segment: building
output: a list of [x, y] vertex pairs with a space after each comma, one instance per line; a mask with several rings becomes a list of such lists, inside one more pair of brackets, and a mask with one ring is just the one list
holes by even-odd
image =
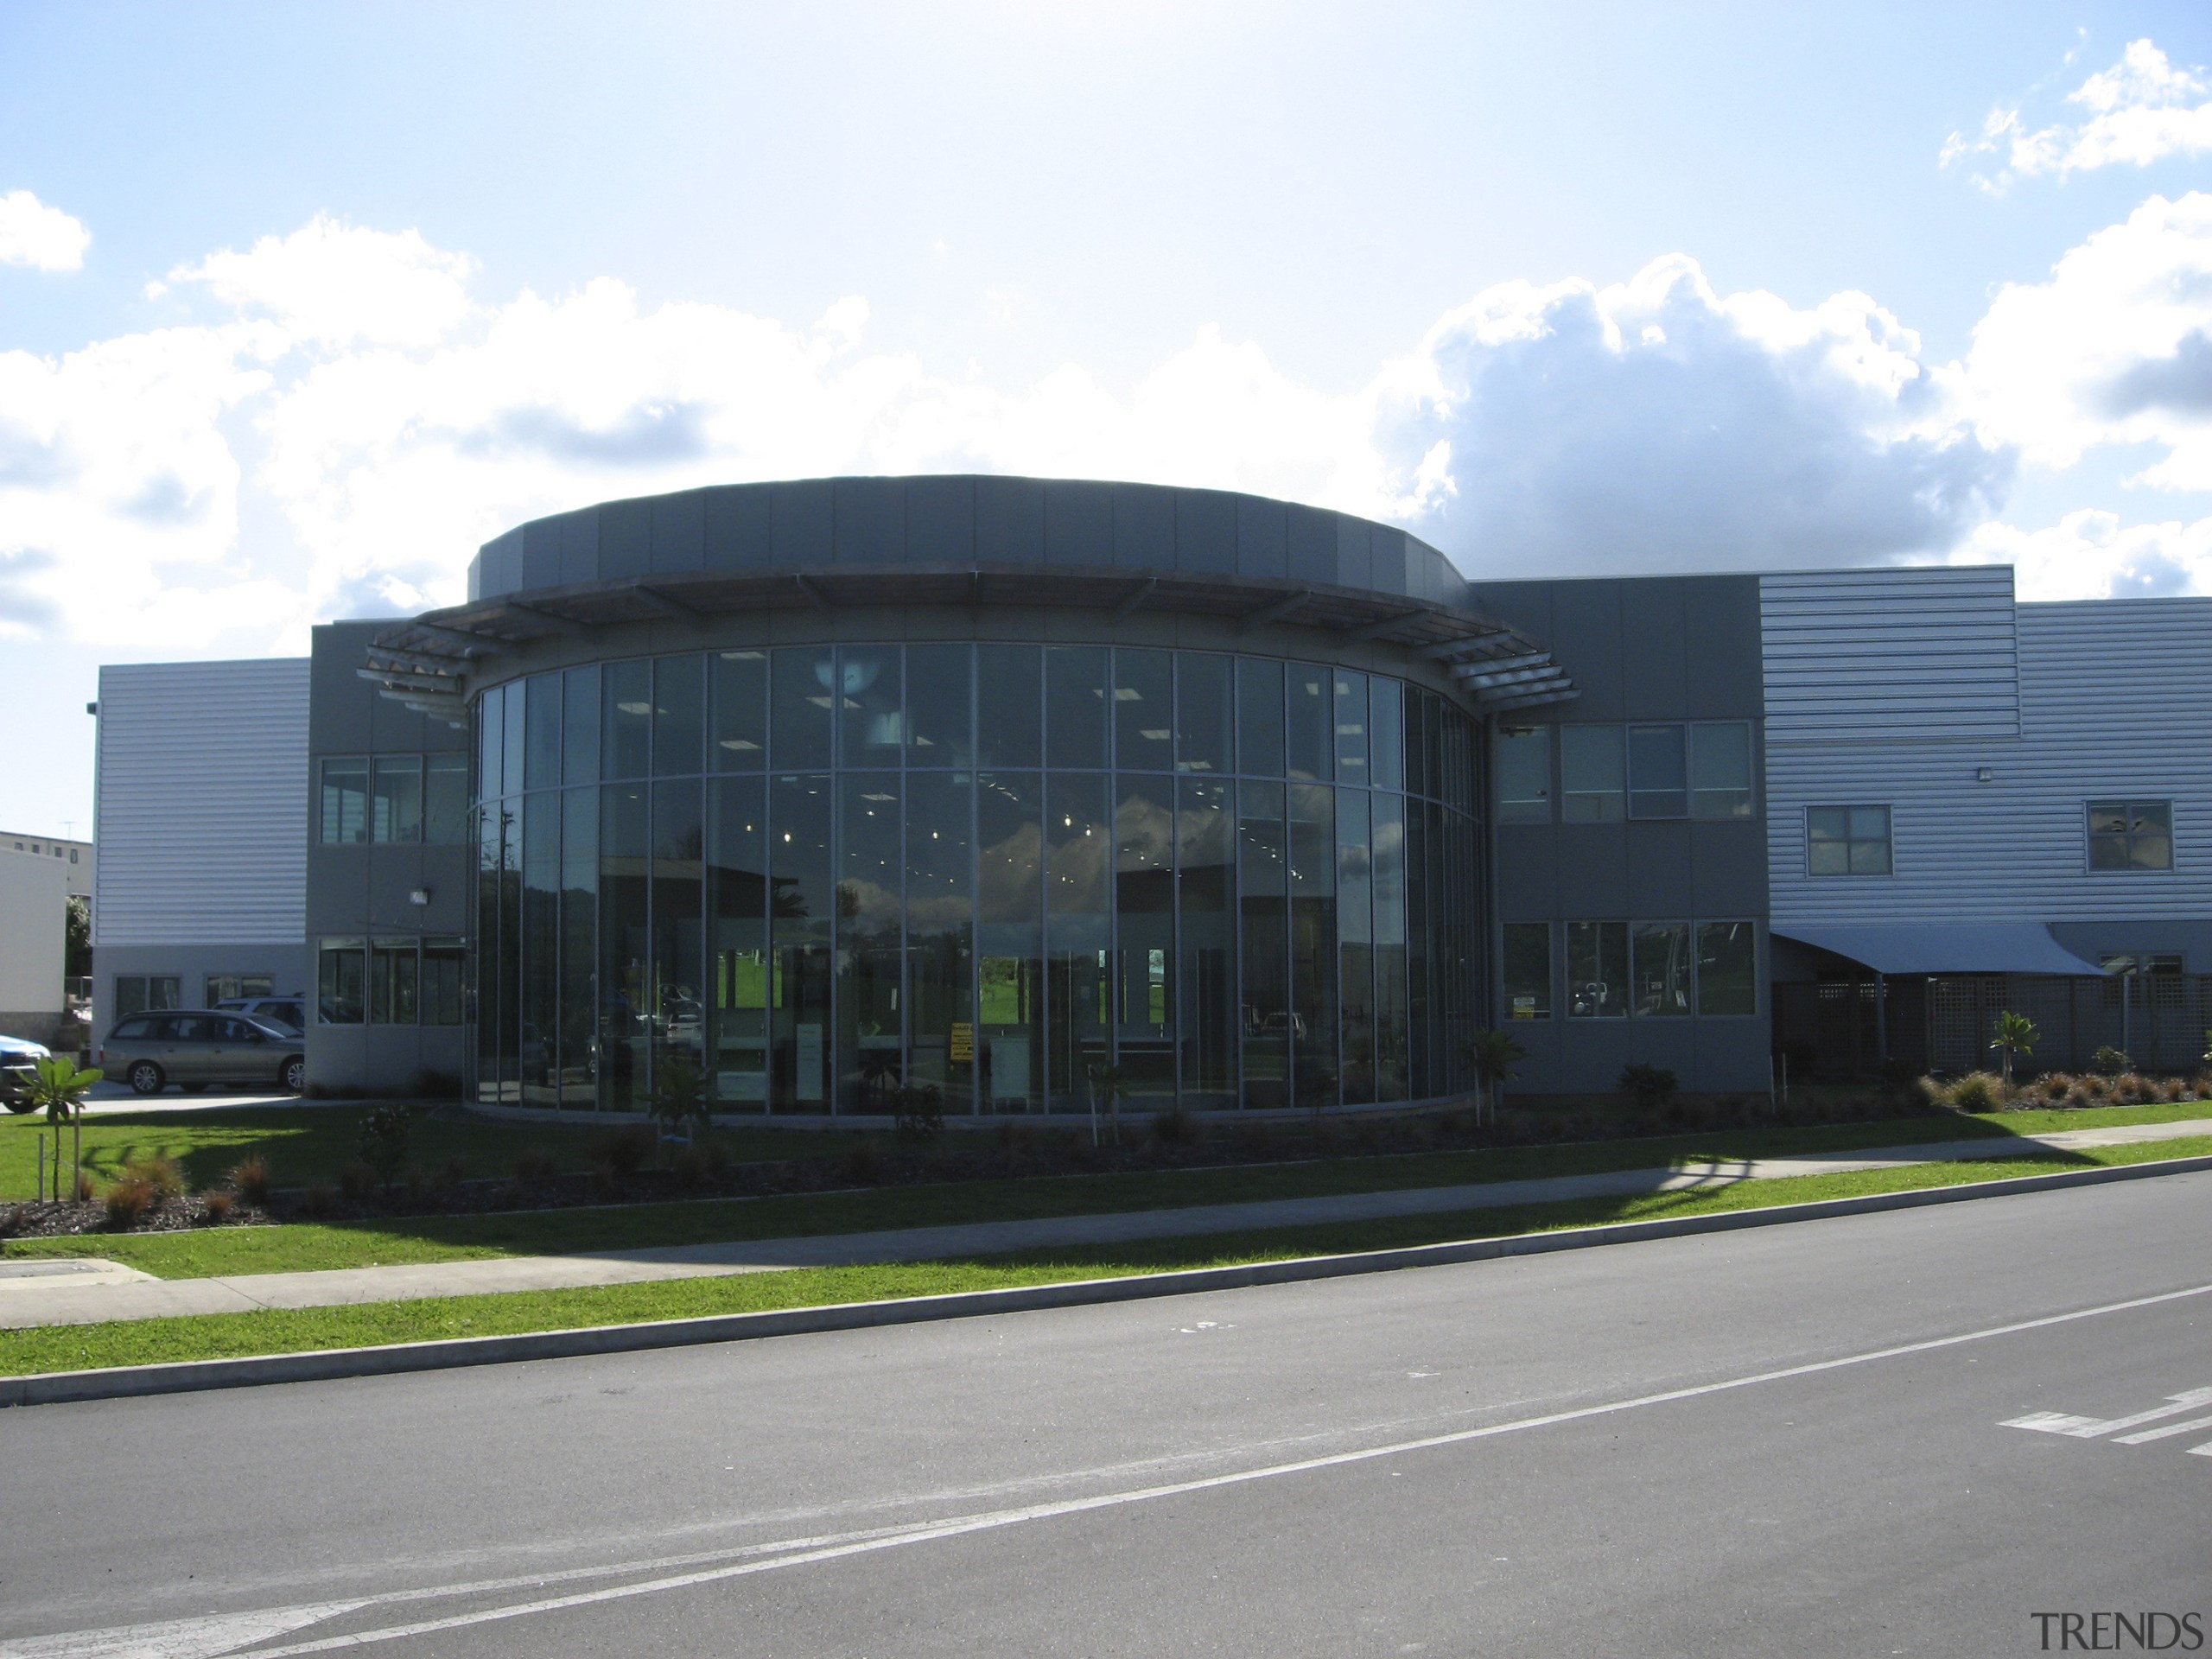
[[0, 845], [0, 1033], [53, 1046], [62, 1035], [66, 1014], [64, 975], [67, 904], [67, 865], [47, 854]]
[[49, 836], [0, 831], [0, 850], [10, 850], [56, 860], [61, 870], [65, 891], [71, 896], [90, 899], [93, 885], [94, 843]]
[[[126, 876], [189, 942], [101, 931], [98, 970], [116, 1007], [141, 975], [209, 988], [257, 950], [315, 995], [311, 1082], [381, 1090], [455, 1078], [499, 1108], [637, 1110], [660, 1080], [702, 1077], [720, 1113], [879, 1116], [921, 1088], [957, 1112], [1084, 1110], [1104, 1087], [1134, 1108], [1358, 1109], [1464, 1097], [1473, 1032], [1509, 1023], [1527, 1049], [1522, 1093], [1610, 1092], [1628, 1064], [1661, 1065], [1695, 1091], [1764, 1091], [1777, 1051], [1840, 1069], [1974, 1063], [1992, 1001], [2066, 999], [2064, 1046], [2178, 1032], [2212, 967], [2212, 803], [2195, 723], [2212, 718], [2202, 641], [2212, 601], [2021, 606], [2005, 568], [1468, 582], [1440, 552], [1392, 526], [1245, 495], [1142, 486], [976, 476], [739, 485], [607, 504], [527, 524], [482, 548], [464, 604], [421, 617], [318, 628], [308, 661], [117, 671], [102, 689], [101, 905]], [[269, 830], [224, 880], [268, 877], [268, 924], [250, 938], [186, 875], [212, 843], [156, 868], [157, 836], [119, 846], [122, 800], [147, 813], [241, 761], [228, 718], [263, 715]], [[128, 677], [168, 674], [172, 692], [132, 701]], [[167, 741], [124, 742], [159, 706]]]

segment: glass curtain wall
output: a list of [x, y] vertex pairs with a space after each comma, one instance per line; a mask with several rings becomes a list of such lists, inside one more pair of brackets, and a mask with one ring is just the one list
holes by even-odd
[[[1484, 1002], [1476, 726], [1441, 696], [1389, 677], [1274, 658], [1085, 645], [884, 644], [738, 650], [598, 664], [510, 683], [480, 699], [476, 758], [477, 928], [468, 976], [480, 1098], [520, 1104], [638, 1112], [661, 1081], [696, 1071], [720, 1113], [886, 1114], [907, 1088], [932, 1090], [950, 1112], [1086, 1111], [1110, 1072], [1133, 1109], [1320, 1109], [1440, 1097], [1466, 1087], [1464, 1046]], [[1659, 947], [1637, 941], [1637, 995], [1665, 1001]], [[1606, 963], [1586, 976], [1628, 991], [1630, 978]]]

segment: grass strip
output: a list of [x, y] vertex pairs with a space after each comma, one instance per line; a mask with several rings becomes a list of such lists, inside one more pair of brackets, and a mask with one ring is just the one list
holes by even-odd
[[301, 1310], [270, 1310], [0, 1332], [0, 1376], [506, 1334], [931, 1295], [1516, 1235], [1656, 1218], [1754, 1210], [1857, 1196], [1977, 1184], [2098, 1166], [2133, 1165], [2212, 1154], [2212, 1136], [2063, 1154], [1738, 1182], [1726, 1187], [1379, 1220], [898, 1264], [803, 1269], [559, 1291], [496, 1294]]
[[2212, 1114], [2202, 1102], [2165, 1106], [1911, 1119], [1529, 1147], [1342, 1157], [1212, 1168], [950, 1182], [746, 1199], [710, 1199], [518, 1212], [10, 1241], [0, 1246], [5, 1258], [97, 1257], [118, 1262], [164, 1280], [660, 1247], [1313, 1197], [1548, 1177], [1977, 1138], [2003, 1140], [2054, 1128], [2166, 1122]]

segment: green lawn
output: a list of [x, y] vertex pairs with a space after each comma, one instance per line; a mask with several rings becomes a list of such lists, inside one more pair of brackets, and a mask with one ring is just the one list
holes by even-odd
[[2212, 1106], [2192, 1104], [1969, 1118], [1957, 1116], [1484, 1150], [1339, 1158], [1204, 1169], [950, 1182], [823, 1193], [359, 1222], [15, 1241], [0, 1245], [4, 1256], [97, 1256], [124, 1262], [162, 1279], [713, 1243], [1317, 1196], [1670, 1166], [1923, 1141], [2006, 1137], [2035, 1129], [2212, 1116]]
[[421, 1341], [863, 1301], [1268, 1261], [1679, 1216], [1748, 1210], [1853, 1196], [1997, 1180], [2095, 1165], [2127, 1164], [2212, 1154], [2212, 1136], [2063, 1156], [2009, 1159], [1738, 1184], [1718, 1190], [1476, 1211], [1463, 1213], [907, 1264], [797, 1270], [575, 1290], [467, 1296], [306, 1310], [271, 1310], [0, 1332], [0, 1376]]

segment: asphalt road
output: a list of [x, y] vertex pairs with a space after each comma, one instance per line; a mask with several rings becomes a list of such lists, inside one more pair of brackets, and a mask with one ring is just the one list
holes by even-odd
[[[2212, 1176], [2196, 1175], [1541, 1257], [1110, 1306], [617, 1357], [0, 1413], [0, 1655], [290, 1655], [345, 1647], [416, 1655], [1997, 1655], [2070, 1650], [2123, 1627], [2037, 1621], [2036, 1613], [2190, 1615], [2212, 1645]], [[2071, 1434], [2006, 1425], [2037, 1412], [2089, 1420]]]

